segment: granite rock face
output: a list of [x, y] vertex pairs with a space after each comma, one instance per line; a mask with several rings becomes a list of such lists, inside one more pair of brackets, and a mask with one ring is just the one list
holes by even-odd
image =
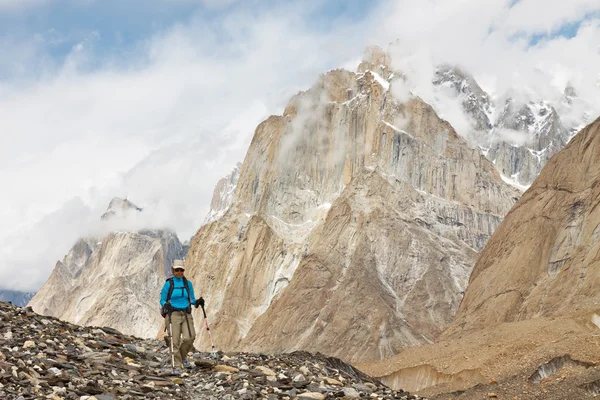
[[600, 118], [581, 131], [545, 165], [540, 174], [507, 215], [481, 253], [470, 277], [466, 292], [454, 319], [433, 344], [410, 348], [387, 360], [360, 366], [362, 370], [379, 377], [388, 385], [428, 395], [460, 391], [463, 398], [482, 398], [481, 391], [498, 391], [498, 398], [542, 398], [546, 399], [589, 398], [596, 396], [600, 374], [600, 353], [597, 339], [600, 326], [600, 295], [597, 288], [600, 276]]
[[596, 267], [600, 259], [600, 158], [600, 118], [584, 129], [557, 155], [550, 160], [534, 183], [510, 212], [482, 253], [471, 275], [467, 292], [455, 321], [445, 335], [449, 337], [460, 331], [512, 321], [541, 317], [559, 316], [574, 312], [583, 313], [597, 311], [600, 300], [597, 284], [600, 272]]
[[[416, 97], [401, 104], [389, 92], [397, 76], [390, 70], [385, 53], [369, 50], [357, 73], [337, 69], [324, 74], [312, 88], [293, 97], [281, 116], [272, 116], [258, 126], [241, 169], [233, 202], [223, 217], [202, 227], [193, 239], [186, 263], [186, 274], [207, 300], [207, 310], [221, 348], [269, 352], [287, 351], [302, 348], [342, 357], [350, 361], [386, 358], [406, 346], [433, 341], [453, 316], [478, 253], [521, 193], [503, 181], [491, 162], [457, 135], [451, 126], [436, 115], [432, 108]], [[197, 339], [196, 345], [202, 348], [208, 344]]]
[[[62, 261], [58, 261], [49, 278], [28, 304], [37, 312], [82, 325], [103, 325], [112, 327], [126, 333], [142, 337], [156, 337], [156, 327], [163, 322], [159, 312], [159, 294], [165, 279], [171, 275], [170, 268], [174, 259], [181, 259], [185, 256], [187, 248], [181, 244], [175, 233], [165, 230], [143, 230], [136, 232], [112, 232], [101, 238], [80, 238]], [[113, 200], [103, 218], [119, 218], [119, 213], [109, 212], [116, 209], [120, 212], [138, 212], [142, 210], [128, 201], [118, 201]]]
[[213, 196], [211, 201], [210, 210], [205, 219], [204, 224], [211, 222], [223, 216], [232, 202], [239, 177], [241, 167], [241, 163], [238, 162], [231, 172], [220, 180], [217, 183], [213, 192]]

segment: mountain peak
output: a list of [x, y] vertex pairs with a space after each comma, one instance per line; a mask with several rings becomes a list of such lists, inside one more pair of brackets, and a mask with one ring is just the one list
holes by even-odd
[[437, 67], [434, 74], [433, 85], [441, 87], [446, 87], [454, 91], [454, 93], [460, 100], [465, 113], [471, 117], [475, 123], [474, 128], [478, 131], [489, 131], [493, 124], [491, 120], [493, 109], [493, 102], [489, 95], [482, 89], [473, 77], [473, 76], [460, 67], [444, 64]]
[[564, 94], [565, 96], [573, 98], [573, 97], [577, 97], [577, 92], [575, 88], [570, 84], [569, 84], [565, 87], [564, 92]]
[[204, 223], [205, 224], [209, 223], [223, 216], [229, 207], [233, 199], [233, 197], [239, 177], [242, 164], [238, 162], [229, 174], [218, 181], [215, 187], [212, 198], [210, 211], [205, 218]]
[[357, 73], [364, 73], [368, 71], [372, 71], [378, 73], [385, 79], [390, 79], [390, 75], [392, 75], [391, 64], [391, 57], [383, 49], [378, 46], [370, 46], [365, 49], [362, 60], [357, 69]]
[[139, 207], [127, 199], [128, 198], [123, 199], [118, 197], [114, 197], [110, 202], [106, 211], [101, 217], [102, 220], [107, 220], [115, 216], [123, 216], [132, 211], [136, 211], [141, 212], [143, 209]]

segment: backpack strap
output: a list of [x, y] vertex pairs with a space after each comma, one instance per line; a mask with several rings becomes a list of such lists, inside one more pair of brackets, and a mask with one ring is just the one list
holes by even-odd
[[190, 307], [192, 304], [191, 294], [190, 289], [188, 284], [188, 280], [184, 277], [183, 278], [184, 284], [188, 294], [188, 299]]
[[172, 276], [171, 278], [168, 278], [167, 280], [170, 284], [170, 285], [166, 299], [166, 303], [169, 303], [171, 298], [174, 287], [174, 284]]

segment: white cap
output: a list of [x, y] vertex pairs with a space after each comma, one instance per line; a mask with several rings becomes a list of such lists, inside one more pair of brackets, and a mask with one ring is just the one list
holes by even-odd
[[174, 260], [173, 264], [173, 268], [178, 268], [185, 269], [184, 263], [183, 260]]

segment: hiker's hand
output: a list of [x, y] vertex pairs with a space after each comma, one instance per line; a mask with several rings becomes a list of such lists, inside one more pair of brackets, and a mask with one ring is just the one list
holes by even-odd
[[205, 302], [203, 298], [204, 297], [200, 297], [200, 298], [196, 300], [196, 302], [195, 307], [198, 308], [199, 306], [204, 307]]
[[167, 315], [168, 314], [172, 313], [173, 309], [172, 305], [169, 303], [165, 303], [163, 306], [163, 314]]

